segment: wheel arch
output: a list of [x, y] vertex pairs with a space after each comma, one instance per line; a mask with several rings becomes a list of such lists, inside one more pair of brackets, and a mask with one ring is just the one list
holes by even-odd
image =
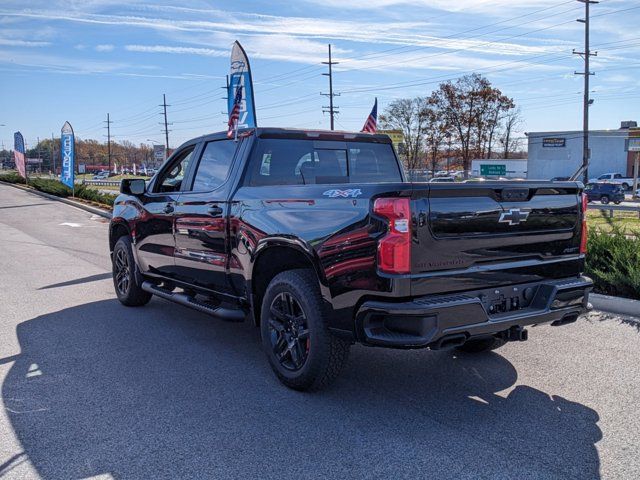
[[282, 272], [295, 269], [308, 269], [313, 270], [323, 297], [327, 294], [327, 289], [325, 284], [321, 266], [313, 251], [301, 242], [288, 239], [285, 241], [277, 241], [267, 242], [257, 248], [251, 266], [248, 282], [248, 289], [255, 324], [259, 326], [262, 300], [269, 284], [276, 275]]
[[110, 252], [112, 252], [119, 238], [126, 236], [131, 236], [130, 230], [128, 226], [125, 221], [119, 220], [112, 220], [109, 229], [109, 242]]

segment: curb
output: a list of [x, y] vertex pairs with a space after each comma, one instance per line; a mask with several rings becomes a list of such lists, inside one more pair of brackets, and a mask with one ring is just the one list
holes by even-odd
[[589, 296], [589, 300], [595, 309], [607, 312], [637, 317], [640, 316], [640, 301], [618, 297], [592, 293]]
[[100, 216], [107, 219], [111, 219], [111, 213], [99, 208], [65, 198], [56, 196], [20, 185], [0, 181], [0, 185], [7, 185], [21, 190], [26, 192], [35, 194], [51, 200], [53, 200], [61, 202]]

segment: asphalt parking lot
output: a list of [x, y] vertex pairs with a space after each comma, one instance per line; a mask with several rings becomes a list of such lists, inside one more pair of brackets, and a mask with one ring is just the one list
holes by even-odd
[[532, 327], [529, 342], [508, 344], [497, 352], [477, 356], [449, 351], [395, 351], [354, 346], [348, 367], [332, 388], [314, 395], [287, 391], [274, 377], [260, 351], [258, 331], [249, 325], [225, 323], [159, 299], [140, 309], [124, 308], [115, 299], [111, 282], [106, 220], [63, 204], [0, 184], [0, 404], [0, 477], [13, 478], [514, 478], [640, 479], [640, 375], [640, 321], [596, 312], [566, 327]]

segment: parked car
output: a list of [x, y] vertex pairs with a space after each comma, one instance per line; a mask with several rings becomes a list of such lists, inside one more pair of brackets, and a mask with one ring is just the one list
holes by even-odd
[[629, 177], [625, 177], [620, 173], [606, 173], [601, 175], [595, 179], [590, 179], [588, 183], [597, 183], [604, 182], [618, 185], [622, 186], [625, 191], [631, 189], [629, 188], [633, 185], [634, 179]]
[[109, 172], [105, 171], [101, 171], [93, 175], [92, 179], [95, 180], [104, 180], [108, 179], [109, 176]]
[[[124, 179], [108, 231], [116, 296], [124, 306], [144, 306], [154, 295], [229, 321], [250, 321], [260, 328], [263, 352], [279, 381], [296, 390], [317, 390], [329, 384], [343, 368], [352, 344], [404, 349], [428, 348], [433, 350], [455, 348], [471, 353], [496, 349], [508, 342], [527, 340], [527, 326], [547, 323], [556, 326], [572, 323], [585, 312], [592, 281], [582, 275], [586, 250], [586, 199], [578, 182], [555, 184], [548, 182], [408, 183], [388, 135], [262, 128], [240, 131], [236, 142], [222, 132], [190, 140], [176, 150], [147, 185], [143, 179]], [[535, 329], [542, 336], [549, 330]]]
[[598, 200], [603, 204], [607, 204], [613, 201], [616, 205], [625, 200], [625, 192], [622, 186], [608, 183], [590, 183], [585, 186], [584, 191], [589, 202]]

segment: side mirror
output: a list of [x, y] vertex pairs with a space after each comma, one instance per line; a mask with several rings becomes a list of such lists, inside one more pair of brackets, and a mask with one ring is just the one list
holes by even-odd
[[146, 183], [144, 179], [121, 179], [120, 191], [122, 194], [126, 194], [130, 195], [137, 196], [144, 194], [146, 190]]

